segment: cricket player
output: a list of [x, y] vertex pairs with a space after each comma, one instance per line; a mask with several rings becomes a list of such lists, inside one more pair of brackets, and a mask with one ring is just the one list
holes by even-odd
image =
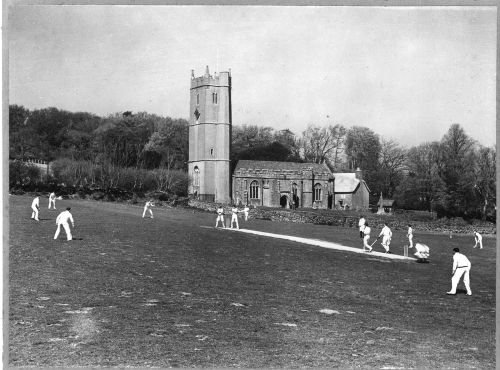
[[384, 248], [385, 249], [385, 253], [389, 253], [389, 247], [391, 240], [392, 236], [392, 232], [388, 226], [387, 223], [384, 223], [384, 226], [381, 231], [377, 239], [381, 237], [382, 236], [383, 237], [382, 240], [381, 244]]
[[367, 222], [363, 224], [364, 228], [363, 229], [363, 251], [371, 252], [373, 248], [371, 246], [369, 243], [371, 228], [369, 227]]
[[249, 210], [250, 210], [248, 206], [249, 205], [245, 205], [244, 209], [243, 210], [245, 221], [248, 221]]
[[61, 212], [58, 216], [56, 220], [57, 229], [55, 235], [54, 234], [54, 239], [58, 238], [60, 232], [61, 226], [62, 225], [65, 231], [67, 236], [67, 240], [70, 241], [72, 240], [72, 236], [71, 231], [69, 226], [69, 222], [70, 220], [74, 229], [74, 221], [72, 216], [70, 212], [71, 208], [72, 207], [68, 207], [65, 211]]
[[470, 282], [469, 273], [471, 268], [471, 264], [468, 258], [464, 255], [459, 252], [459, 248], [454, 248], [453, 250], [454, 254], [453, 258], [452, 279], [452, 289], [446, 294], [451, 295], [456, 294], [456, 288], [463, 274], [463, 281], [467, 291], [467, 295], [472, 295], [470, 287]]
[[238, 216], [238, 212], [239, 212], [238, 208], [234, 205], [233, 206], [231, 209], [232, 215], [231, 219], [230, 228], [233, 228], [233, 223], [237, 224], [236, 225], [236, 228], [239, 229]]
[[409, 225], [408, 223], [408, 228], [407, 235], [409, 242], [409, 248], [413, 248], [413, 230], [410, 223]]
[[224, 227], [225, 229], [224, 218], [224, 210], [222, 206], [220, 204], [219, 207], [217, 209], [217, 216], [215, 228], [216, 227], [217, 229], [219, 221], [221, 221], [223, 229]]
[[56, 196], [54, 192], [52, 192], [51, 194], [50, 192], [49, 198], [49, 202], [48, 207], [49, 211], [51, 209], [51, 205], [53, 205], [53, 209], [55, 210], [56, 208], [55, 206]]
[[33, 219], [37, 221], [39, 221], [39, 198], [37, 195], [32, 202], [31, 209], [32, 207], [32, 212], [31, 219]]
[[364, 236], [364, 230], [367, 225], [366, 221], [363, 215], [361, 215], [361, 216], [358, 223], [360, 235], [360, 238], [363, 238]]
[[415, 244], [416, 252], [414, 255], [418, 258], [417, 262], [420, 263], [428, 263], [427, 257], [428, 259], [430, 252], [430, 251], [428, 246], [424, 244], [416, 242], [418, 243]]
[[143, 219], [145, 216], [147, 211], [149, 211], [150, 215], [150, 218], [154, 218], [153, 213], [151, 207], [153, 207], [154, 206], [153, 201], [153, 199], [151, 199], [145, 203], [144, 209], [142, 217]]
[[475, 244], [473, 248], [476, 248], [479, 242], [479, 249], [483, 249], [482, 240], [482, 235], [476, 230], [474, 230], [475, 242]]

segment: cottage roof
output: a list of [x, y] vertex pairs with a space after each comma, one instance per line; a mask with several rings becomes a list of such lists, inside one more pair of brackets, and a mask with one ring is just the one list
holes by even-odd
[[[382, 207], [392, 207], [394, 202], [394, 200], [388, 199], [383, 199], [382, 202]], [[380, 199], [377, 203], [377, 206], [380, 206]]]
[[360, 180], [357, 178], [355, 173], [333, 173], [335, 180], [335, 193], [353, 193], [357, 188], [361, 182], [366, 186], [369, 191], [368, 186], [364, 180]]
[[292, 162], [270, 161], [246, 160], [239, 160], [235, 168], [235, 172], [241, 169], [260, 170], [283, 171], [281, 170], [296, 171], [311, 170], [315, 173], [332, 173], [326, 165], [327, 164], [305, 163]]

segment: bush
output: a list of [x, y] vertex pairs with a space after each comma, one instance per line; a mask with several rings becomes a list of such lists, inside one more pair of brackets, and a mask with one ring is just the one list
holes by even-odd
[[34, 190], [42, 184], [42, 172], [39, 168], [32, 164], [21, 162], [23, 161], [15, 160], [9, 162], [9, 188], [14, 188], [26, 190]]

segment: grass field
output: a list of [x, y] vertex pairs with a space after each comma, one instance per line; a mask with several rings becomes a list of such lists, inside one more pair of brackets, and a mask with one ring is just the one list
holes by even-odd
[[[485, 237], [483, 250], [473, 249], [474, 237], [421, 234], [415, 229], [416, 238], [428, 244], [431, 249], [430, 264], [391, 260], [367, 254], [350, 253], [207, 227], [215, 225], [215, 215], [185, 209], [155, 208], [155, 219], [141, 219], [142, 207], [123, 204], [65, 200], [57, 202], [58, 211], [48, 211], [42, 198], [40, 222], [30, 221], [31, 197], [10, 195], [9, 306], [9, 366], [44, 366], [236, 367], [255, 368], [286, 367], [362, 368], [495, 369], [495, 239]], [[240, 222], [240, 227], [333, 241], [349, 246], [362, 246], [356, 229], [250, 220]], [[455, 296], [446, 296], [451, 284], [452, 248], [458, 246], [470, 259], [472, 296], [466, 296], [464, 288]], [[54, 242], [55, 218], [66, 206], [71, 206], [76, 225], [73, 242], [66, 242], [64, 230]], [[396, 232], [392, 244], [392, 252], [402, 254], [405, 234]]]

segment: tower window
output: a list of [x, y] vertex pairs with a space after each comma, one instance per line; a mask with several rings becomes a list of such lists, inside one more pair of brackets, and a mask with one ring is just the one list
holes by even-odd
[[194, 174], [193, 185], [195, 186], [199, 186], [199, 175], [200, 171], [198, 167], [196, 165], [194, 168]]
[[199, 94], [197, 94], [196, 99], [196, 104], [199, 105]]
[[255, 180], [250, 183], [250, 198], [253, 199], [258, 199], [259, 197], [259, 185], [258, 181]]
[[217, 93], [212, 93], [212, 98], [213, 104], [217, 104], [218, 102], [218, 98]]
[[210, 154], [210, 156], [214, 157], [215, 156], [215, 152], [214, 148], [210, 148], [210, 152], [209, 150]]
[[314, 186], [314, 201], [321, 201], [322, 194], [322, 190], [321, 183], [320, 185], [319, 183]]

